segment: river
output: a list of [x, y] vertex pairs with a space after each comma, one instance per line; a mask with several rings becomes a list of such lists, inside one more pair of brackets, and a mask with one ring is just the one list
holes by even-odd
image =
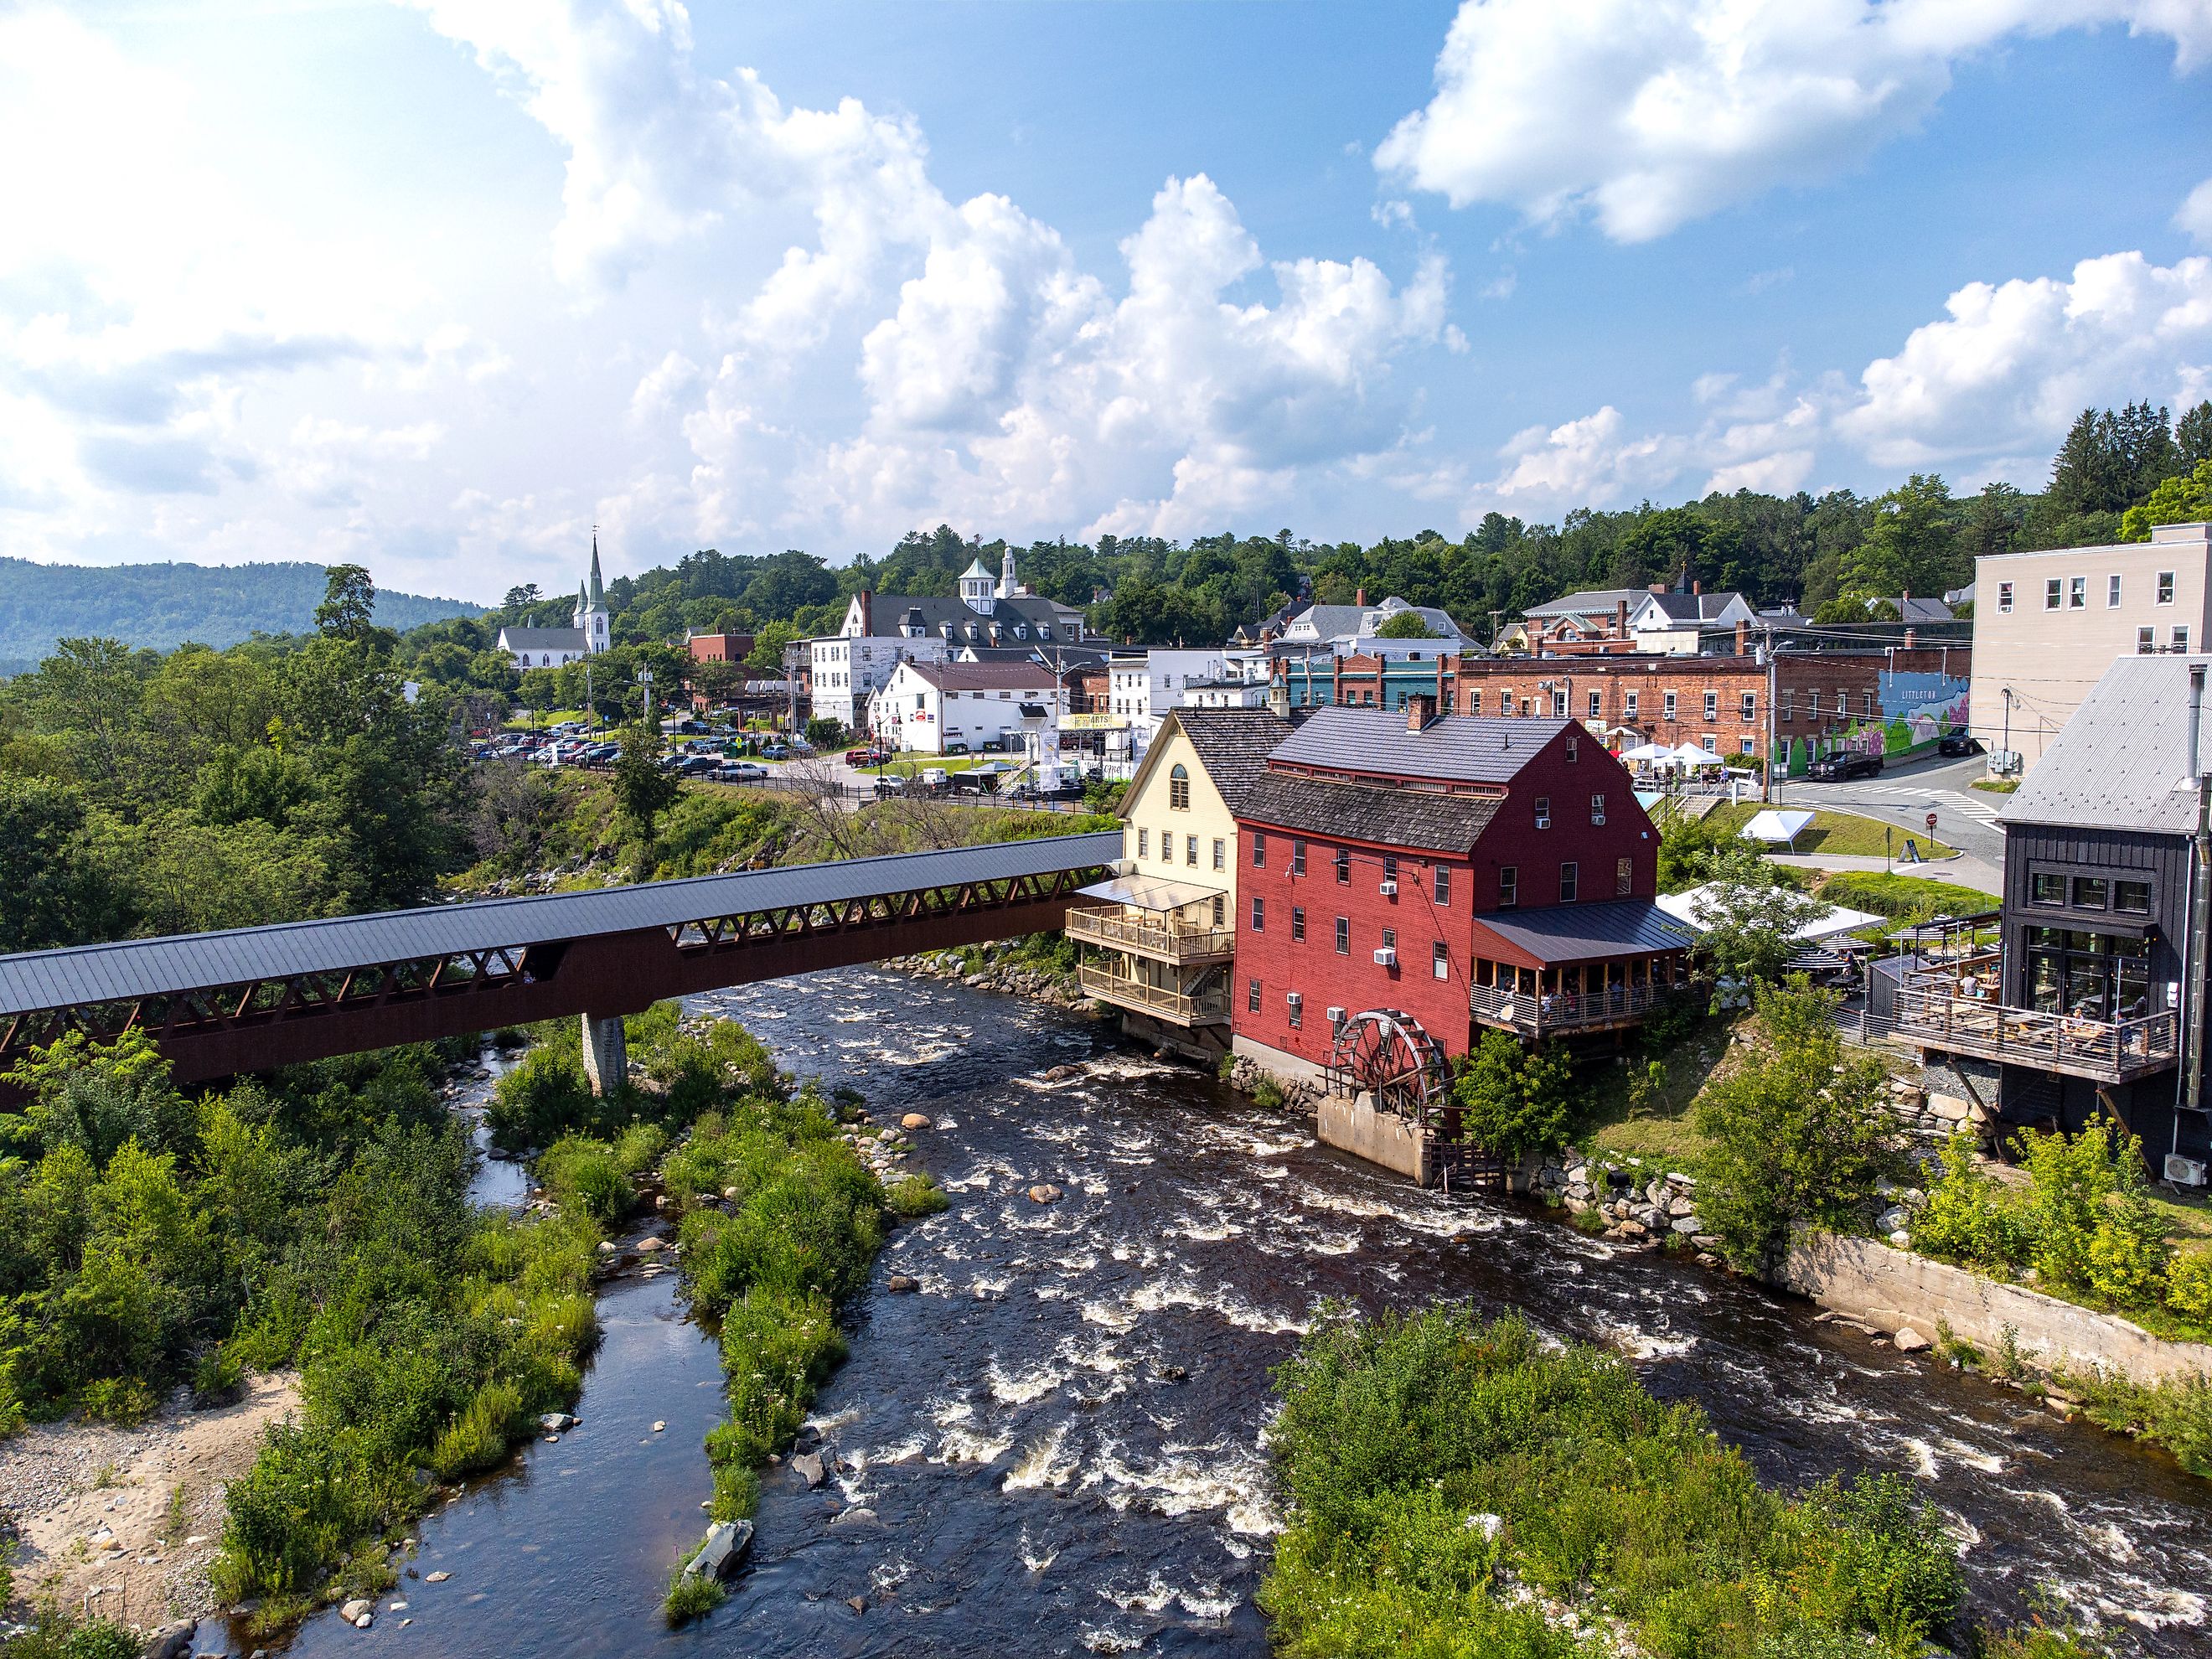
[[[2017, 1619], [2039, 1583], [2108, 1620], [2127, 1618], [2146, 1653], [2204, 1653], [2212, 1490], [2158, 1455], [1814, 1317], [1812, 1309], [1672, 1259], [1620, 1251], [1527, 1212], [1428, 1194], [1314, 1144], [1305, 1128], [1192, 1073], [1132, 1054], [1091, 1022], [969, 988], [858, 969], [708, 995], [692, 1006], [743, 1019], [793, 1071], [863, 1090], [878, 1114], [929, 1113], [916, 1154], [948, 1189], [950, 1211], [896, 1232], [876, 1270], [919, 1278], [920, 1295], [872, 1294], [852, 1311], [853, 1357], [817, 1401], [814, 1418], [842, 1466], [817, 1493], [769, 1470], [753, 1564], [721, 1609], [683, 1632], [665, 1632], [657, 1611], [672, 1563], [699, 1534], [708, 1479], [698, 1441], [720, 1413], [714, 1347], [682, 1318], [671, 1279], [619, 1282], [601, 1300], [606, 1338], [586, 1381], [580, 1428], [471, 1487], [422, 1525], [416, 1578], [379, 1601], [378, 1626], [408, 1653], [617, 1655], [655, 1651], [783, 1656], [1267, 1653], [1254, 1601], [1275, 1523], [1263, 1473], [1270, 1375], [1324, 1298], [1402, 1307], [1453, 1298], [1636, 1353], [1655, 1393], [1696, 1399], [1770, 1482], [1800, 1486], [1838, 1469], [1896, 1469], [1916, 1476], [1958, 1532], [1977, 1611]], [[299, 1632], [295, 1653], [359, 1653], [363, 1638], [325, 1613]], [[830, 1527], [833, 1507], [872, 1509], [879, 1528]], [[1087, 1062], [1079, 1081], [1046, 1086], [1037, 1074], [1071, 1060]], [[1033, 1205], [1023, 1190], [1041, 1180], [1065, 1189], [1059, 1203]]]

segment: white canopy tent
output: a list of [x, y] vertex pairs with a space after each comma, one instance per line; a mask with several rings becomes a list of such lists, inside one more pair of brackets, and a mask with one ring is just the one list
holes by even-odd
[[[1793, 937], [1798, 943], [1812, 943], [1851, 933], [1884, 921], [1884, 917], [1842, 906], [1830, 906], [1797, 929]], [[1715, 884], [1709, 884], [1679, 893], [1658, 896], [1655, 902], [1664, 911], [1694, 929], [1704, 931], [1703, 914]]]
[[1652, 763], [1669, 758], [1674, 752], [1668, 745], [1656, 742], [1647, 742], [1623, 752], [1621, 759], [1634, 763]]
[[1813, 823], [1815, 814], [1809, 811], [1767, 809], [1757, 813], [1746, 823], [1739, 833], [1741, 837], [1758, 841], [1769, 845], [1787, 845], [1794, 851], [1795, 839]]

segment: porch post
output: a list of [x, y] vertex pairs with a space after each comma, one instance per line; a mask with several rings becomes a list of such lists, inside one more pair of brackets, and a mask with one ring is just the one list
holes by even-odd
[[620, 1016], [595, 1017], [586, 1012], [580, 1016], [583, 1065], [594, 1095], [603, 1097], [624, 1085], [627, 1079], [627, 1049], [623, 1020]]

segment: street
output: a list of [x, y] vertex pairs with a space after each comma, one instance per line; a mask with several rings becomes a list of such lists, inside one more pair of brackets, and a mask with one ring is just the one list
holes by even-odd
[[1880, 777], [1830, 783], [1791, 780], [1781, 787], [1779, 805], [1796, 807], [1842, 809], [1898, 825], [1902, 830], [1923, 838], [1928, 832], [1927, 815], [1936, 813], [1936, 838], [2001, 871], [2003, 859], [2003, 834], [1995, 820], [2008, 797], [1969, 788], [1971, 782], [1987, 775], [1987, 757], [1978, 755], [1960, 758], [1934, 758], [1888, 767]]

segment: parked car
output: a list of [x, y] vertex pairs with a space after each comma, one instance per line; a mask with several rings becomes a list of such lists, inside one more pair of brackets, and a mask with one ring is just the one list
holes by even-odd
[[788, 746], [780, 742], [772, 742], [763, 746], [760, 752], [766, 760], [782, 761], [788, 758], [793, 752]]
[[1879, 775], [1884, 770], [1881, 757], [1857, 751], [1847, 751], [1825, 757], [1811, 763], [1808, 774], [1810, 778], [1820, 781], [1840, 781]]
[[877, 765], [889, 758], [880, 748], [863, 745], [849, 750], [844, 753], [843, 759], [848, 765], [858, 767]]
[[711, 781], [727, 783], [757, 782], [769, 777], [768, 769], [756, 763], [738, 760], [726, 760], [718, 764], [708, 775]]
[[1938, 755], [1945, 757], [1967, 757], [1984, 752], [1984, 746], [1979, 740], [1962, 732], [1951, 732], [1940, 738], [1937, 746]]
[[920, 775], [920, 779], [924, 787], [933, 790], [941, 789], [946, 786], [950, 775], [945, 768], [927, 768]]

